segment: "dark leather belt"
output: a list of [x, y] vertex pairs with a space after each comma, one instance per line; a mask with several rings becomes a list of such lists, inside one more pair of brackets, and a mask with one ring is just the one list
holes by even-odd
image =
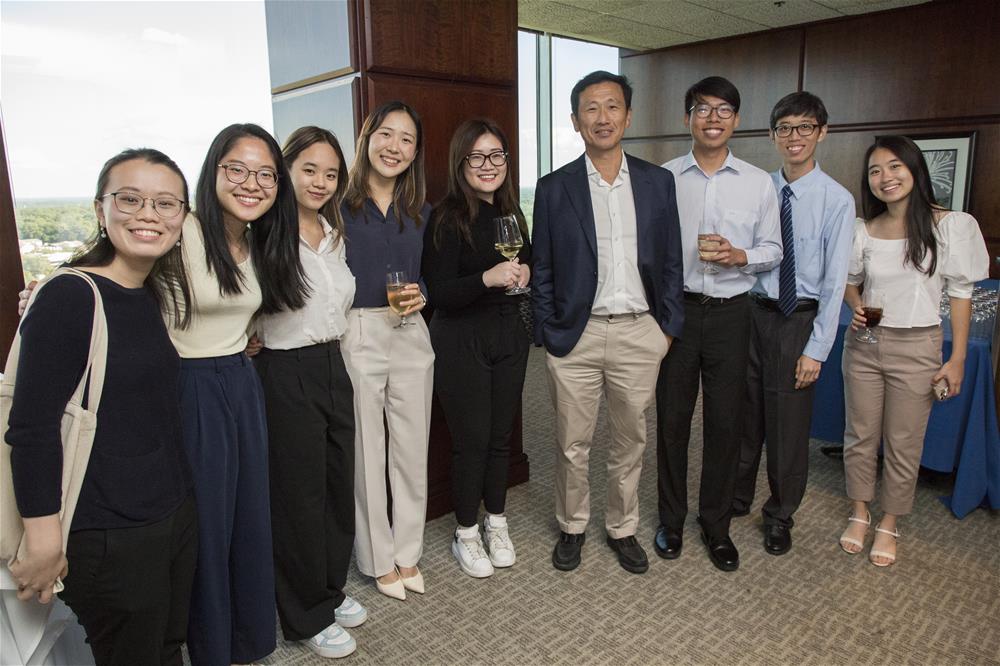
[[[753, 298], [754, 303], [761, 308], [777, 312], [781, 312], [778, 300], [767, 298], [754, 293]], [[801, 298], [803, 299], [797, 299], [797, 305], [793, 312], [812, 311], [818, 310], [818, 301], [814, 299]]]
[[713, 297], [700, 293], [684, 291], [684, 301], [695, 303], [702, 305], [718, 305], [737, 301], [746, 298], [747, 294], [746, 292], [730, 297]]

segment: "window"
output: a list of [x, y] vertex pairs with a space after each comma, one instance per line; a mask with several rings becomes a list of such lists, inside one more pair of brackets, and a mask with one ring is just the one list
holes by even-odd
[[537, 101], [538, 73], [538, 60], [537, 56], [538, 36], [534, 33], [518, 31], [518, 123], [519, 127], [518, 148], [519, 161], [518, 169], [520, 192], [520, 203], [530, 229], [534, 196], [535, 185], [539, 175], [538, 170], [539, 147], [538, 136], [538, 105]]

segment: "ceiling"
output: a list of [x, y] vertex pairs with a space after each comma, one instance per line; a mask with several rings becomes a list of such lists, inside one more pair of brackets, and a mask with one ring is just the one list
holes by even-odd
[[775, 28], [879, 11], [923, 3], [927, 0], [518, 0], [518, 23], [522, 28], [637, 50], [646, 50], [760, 31]]

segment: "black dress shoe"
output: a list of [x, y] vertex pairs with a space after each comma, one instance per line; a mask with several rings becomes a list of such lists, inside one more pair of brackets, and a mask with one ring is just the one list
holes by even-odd
[[654, 550], [661, 558], [668, 559], [676, 559], [680, 555], [683, 544], [683, 532], [680, 530], [673, 530], [663, 525], [659, 525], [654, 540]]
[[567, 571], [573, 570], [580, 564], [581, 558], [581, 550], [582, 546], [585, 541], [585, 533], [575, 534], [560, 532], [560, 538], [555, 547], [552, 556], [552, 561], [555, 568], [560, 570]]
[[769, 554], [776, 555], [781, 555], [787, 553], [790, 549], [792, 544], [790, 530], [787, 526], [775, 523], [766, 525], [764, 529], [764, 548]]
[[645, 573], [648, 569], [648, 561], [647, 556], [644, 550], [633, 535], [617, 539], [607, 536], [607, 543], [618, 555], [619, 562], [622, 567], [629, 572], [638, 574]]
[[728, 535], [721, 537], [710, 537], [702, 527], [702, 539], [707, 547], [709, 557], [715, 567], [723, 571], [729, 572], [737, 570], [739, 566], [739, 553], [732, 540]]
[[745, 505], [741, 503], [734, 502], [731, 512], [732, 517], [744, 517], [750, 514], [750, 509], [749, 505]]

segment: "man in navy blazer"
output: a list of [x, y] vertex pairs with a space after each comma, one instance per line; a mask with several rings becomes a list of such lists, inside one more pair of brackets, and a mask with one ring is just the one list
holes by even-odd
[[607, 399], [609, 425], [607, 539], [624, 569], [639, 574], [649, 569], [646, 554], [635, 538], [638, 521], [637, 487], [646, 440], [645, 409], [651, 405], [660, 363], [683, 326], [683, 269], [679, 224], [673, 175], [658, 166], [624, 154], [620, 143], [631, 119], [631, 87], [625, 77], [598, 70], [581, 79], [571, 91], [572, 119], [586, 146], [585, 155], [538, 180], [533, 219], [533, 292], [536, 344], [545, 346], [551, 394], [555, 405], [558, 450], [556, 472], [556, 516], [562, 533], [552, 555], [555, 568], [568, 571], [578, 566], [590, 513], [588, 473], [589, 452], [602, 393]]

